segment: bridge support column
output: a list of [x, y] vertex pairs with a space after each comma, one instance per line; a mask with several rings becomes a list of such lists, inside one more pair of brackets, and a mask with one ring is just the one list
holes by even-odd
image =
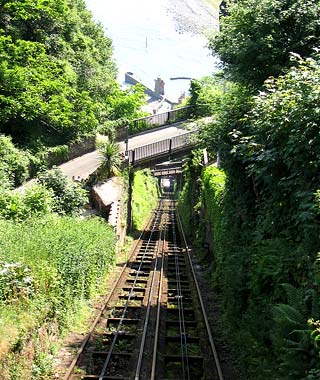
[[130, 165], [128, 168], [128, 192], [127, 211], [127, 234], [131, 232], [132, 228], [132, 196], [134, 173], [133, 169]]

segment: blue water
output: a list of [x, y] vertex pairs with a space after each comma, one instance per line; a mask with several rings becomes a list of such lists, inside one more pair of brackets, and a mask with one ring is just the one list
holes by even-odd
[[[124, 73], [128, 71], [132, 72], [148, 86], [154, 89], [154, 79], [160, 76], [165, 82], [165, 95], [171, 100], [176, 101], [181, 94], [189, 90], [190, 80], [170, 80], [171, 77], [184, 77], [199, 78], [213, 73], [216, 69], [216, 61], [206, 46], [208, 41], [205, 36], [192, 29], [192, 25], [185, 24], [180, 14], [180, 21], [178, 21], [172, 7], [178, 4], [184, 12], [184, 1], [179, 5], [179, 0], [86, 0], [87, 6], [92, 12], [95, 20], [100, 21], [104, 27], [107, 35], [112, 38], [114, 47], [114, 56], [119, 69], [118, 79], [121, 84], [124, 80]], [[201, 0], [186, 0], [193, 2], [201, 2]], [[193, 17], [189, 13], [188, 17]]]

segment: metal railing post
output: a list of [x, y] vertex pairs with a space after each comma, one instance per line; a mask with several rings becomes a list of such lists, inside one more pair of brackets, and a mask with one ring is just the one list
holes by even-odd
[[135, 149], [133, 149], [132, 152], [132, 161], [131, 162], [132, 166], [134, 166], [135, 160]]
[[172, 146], [172, 138], [170, 138], [169, 143], [169, 162], [171, 160], [171, 156]]

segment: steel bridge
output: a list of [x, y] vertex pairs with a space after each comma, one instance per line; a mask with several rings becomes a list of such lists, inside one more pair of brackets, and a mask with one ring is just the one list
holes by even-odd
[[174, 159], [180, 157], [191, 150], [196, 146], [198, 141], [197, 136], [198, 130], [192, 130], [176, 136], [169, 138], [161, 140], [148, 144], [137, 147], [137, 148], [126, 151], [125, 156], [128, 162], [128, 164], [134, 167], [137, 166], [149, 166], [163, 160], [169, 160]]

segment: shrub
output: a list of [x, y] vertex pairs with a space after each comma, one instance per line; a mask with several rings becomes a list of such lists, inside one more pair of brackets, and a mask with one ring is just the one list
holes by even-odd
[[53, 211], [62, 214], [72, 214], [77, 212], [81, 206], [83, 206], [87, 201], [87, 195], [86, 191], [81, 188], [81, 185], [72, 181], [65, 175], [64, 175], [60, 169], [55, 168], [44, 172], [38, 178], [39, 182], [52, 191], [54, 200], [53, 205]]
[[27, 189], [25, 193], [8, 190], [4, 190], [0, 191], [0, 218], [13, 220], [16, 221], [21, 221], [34, 216], [49, 213], [53, 208], [53, 193], [42, 185], [34, 184], [32, 187]]
[[6, 187], [10, 183], [16, 186], [21, 185], [25, 180], [29, 178], [29, 167], [30, 161], [27, 153], [23, 151], [16, 148], [12, 142], [11, 138], [0, 134], [0, 170], [1, 174], [5, 179]]

